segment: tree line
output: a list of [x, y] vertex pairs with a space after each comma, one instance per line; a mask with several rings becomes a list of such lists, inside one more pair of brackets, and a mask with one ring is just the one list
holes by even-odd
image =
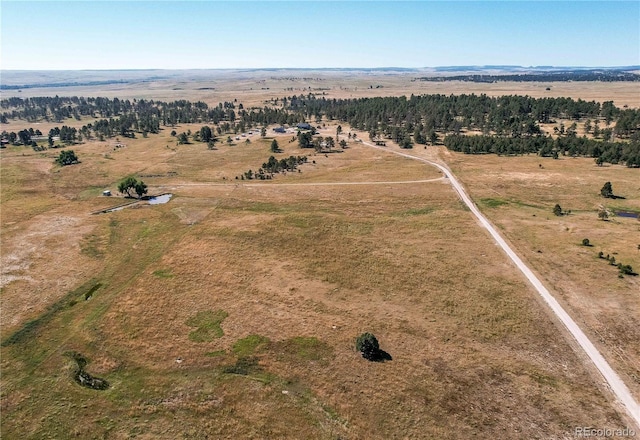
[[481, 74], [460, 75], [446, 76], [432, 76], [416, 78], [419, 81], [437, 82], [456, 81], [487, 83], [503, 82], [507, 81], [512, 82], [554, 82], [577, 81], [594, 81], [611, 82], [616, 81], [635, 82], [640, 81], [640, 75], [632, 72], [616, 70], [575, 70], [573, 71], [567, 71], [536, 73], [506, 74], [501, 75]]
[[[592, 156], [600, 162], [625, 163], [629, 166], [638, 166], [637, 153], [640, 136], [640, 111], [636, 109], [619, 109], [612, 101], [600, 102], [568, 98], [534, 98], [527, 96], [448, 95], [435, 94], [431, 95], [348, 99], [334, 99], [308, 94], [279, 98], [270, 106], [246, 108], [236, 101], [210, 106], [205, 103], [182, 100], [167, 102], [150, 100], [64, 97], [34, 98], [9, 98], [0, 101], [2, 119], [19, 118], [34, 121], [89, 117], [98, 119], [77, 129], [63, 126], [59, 134], [62, 142], [71, 143], [84, 138], [134, 137], [138, 134], [158, 133], [161, 127], [185, 123], [209, 124], [214, 128], [198, 134], [215, 144], [215, 135], [243, 132], [248, 129], [274, 124], [291, 125], [307, 121], [337, 120], [346, 122], [356, 129], [367, 132], [372, 140], [391, 139], [404, 148], [410, 148], [415, 144], [435, 144], [443, 136], [448, 147], [471, 153], [521, 154], [536, 153], [545, 156], [568, 154]], [[542, 134], [541, 123], [555, 123], [557, 119], [574, 121], [566, 130], [561, 123], [556, 140]], [[319, 141], [314, 141], [311, 134], [300, 138], [300, 146], [319, 149]], [[585, 131], [600, 141], [577, 136], [577, 121], [584, 121]], [[3, 132], [2, 136], [19, 143], [26, 143], [17, 135]], [[482, 137], [459, 138], [467, 131], [481, 133]]]
[[512, 155], [537, 154], [544, 157], [575, 156], [593, 157], [598, 165], [605, 163], [618, 164], [625, 164], [629, 167], [640, 167], [640, 143], [636, 141], [631, 143], [599, 141], [591, 139], [575, 137], [561, 137], [554, 139], [549, 136], [539, 136], [527, 138], [511, 138], [492, 136], [477, 136], [449, 135], [443, 141], [444, 145], [450, 150], [467, 154], [485, 154]]

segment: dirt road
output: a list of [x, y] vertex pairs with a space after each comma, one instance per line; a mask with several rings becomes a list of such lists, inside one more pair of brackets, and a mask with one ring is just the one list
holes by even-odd
[[493, 226], [478, 209], [467, 194], [463, 187], [449, 169], [444, 165], [419, 157], [393, 150], [387, 147], [379, 147], [363, 141], [362, 144], [367, 146], [398, 155], [423, 162], [436, 167], [444, 173], [455, 190], [480, 223], [490, 234], [507, 255], [530, 282], [553, 312], [564, 325], [600, 372], [606, 381], [615, 397], [617, 398], [636, 425], [640, 430], [640, 406], [631, 393], [629, 389], [577, 324], [562, 307], [531, 270], [510, 247]]

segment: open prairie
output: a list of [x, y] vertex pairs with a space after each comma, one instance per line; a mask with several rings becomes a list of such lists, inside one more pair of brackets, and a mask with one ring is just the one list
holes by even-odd
[[[18, 90], [3, 90], [3, 97], [68, 96], [100, 96], [124, 99], [151, 99], [169, 101], [184, 99], [205, 102], [210, 105], [216, 105], [220, 102], [238, 100], [246, 106], [263, 106], [266, 102], [288, 96], [312, 93], [330, 99], [429, 94], [485, 94], [489, 96], [526, 95], [536, 98], [547, 97], [567, 97], [589, 101], [613, 101], [617, 107], [640, 108], [640, 95], [634, 82], [583, 82], [511, 82], [479, 83], [458, 81], [430, 82], [416, 80], [426, 72], [413, 71], [375, 70], [291, 70], [283, 69], [257, 70], [151, 71], [145, 75], [141, 72], [136, 75], [130, 72], [122, 72], [120, 76], [79, 76], [71, 72], [68, 77], [57, 71], [43, 77], [27, 73], [16, 75], [10, 83], [23, 84], [30, 81], [34, 83], [77, 82], [93, 80], [122, 80], [122, 83], [86, 86], [46, 87], [37, 87]], [[7, 83], [7, 73], [2, 79]]]
[[[291, 134], [243, 137], [209, 151], [204, 143], [177, 145], [168, 127], [148, 138], [90, 141], [73, 147], [82, 163], [61, 168], [53, 163], [59, 151], [14, 147], [0, 150], [2, 374], [2, 435], [7, 438], [312, 438], [324, 439], [407, 438], [569, 438], [579, 426], [622, 428], [630, 424], [598, 377], [520, 274], [477, 223], [436, 168], [349, 141], [348, 148], [327, 155], [299, 148]], [[596, 167], [592, 159], [469, 156], [422, 145], [411, 153], [443, 161], [457, 174], [479, 206], [585, 330], [638, 398], [640, 393], [639, 277], [618, 277], [618, 271], [596, 255], [601, 251], [640, 269], [639, 221], [627, 218], [597, 219], [599, 204], [613, 210], [640, 211], [639, 170], [615, 166]], [[210, 104], [237, 99], [247, 107], [295, 93], [326, 93], [327, 97], [373, 96], [421, 93], [553, 94], [639, 107], [638, 97], [623, 83], [538, 85], [516, 84], [419, 83], [398, 75], [290, 78], [300, 72], [279, 72], [268, 76], [144, 84], [22, 90], [20, 96], [47, 94], [202, 100]], [[124, 200], [100, 195], [129, 174], [146, 181], [151, 194], [172, 193], [172, 200], [159, 206], [140, 203], [118, 211], [92, 215]], [[261, 182], [236, 179], [249, 169], [255, 170], [271, 156], [307, 155], [309, 160], [295, 171]], [[366, 330], [375, 334], [392, 359], [381, 363], [368, 362], [354, 349], [355, 338]], [[85, 361], [87, 372], [109, 382], [108, 390], [81, 388], [72, 378]], [[598, 193], [606, 180], [623, 199], [602, 199]], [[572, 213], [557, 218], [551, 211], [556, 202]], [[17, 130], [36, 125], [13, 121], [2, 129]], [[336, 123], [327, 121], [322, 136], [335, 135]], [[201, 124], [182, 125], [176, 131], [199, 131]], [[270, 153], [271, 140], [277, 139], [282, 152]]]

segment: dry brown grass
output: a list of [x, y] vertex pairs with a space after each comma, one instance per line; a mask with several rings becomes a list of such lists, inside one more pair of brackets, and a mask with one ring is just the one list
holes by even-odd
[[[165, 437], [322, 438], [467, 438], [473, 434], [506, 437], [559, 437], [584, 423], [618, 427], [622, 423], [565, 341], [559, 336], [532, 292], [486, 236], [443, 181], [410, 185], [284, 186], [277, 183], [315, 181], [359, 173], [366, 181], [439, 177], [438, 173], [354, 144], [343, 153], [318, 157], [317, 167], [303, 166], [303, 173], [278, 177], [270, 186], [217, 185], [175, 188], [176, 197], [168, 204], [91, 217], [86, 213], [107, 202], [102, 197], [81, 197], [83, 185], [105, 183], [122, 174], [178, 170], [178, 177], [153, 177], [151, 188], [193, 181], [197, 183], [243, 167], [268, 154], [266, 141], [209, 151], [201, 144], [167, 150], [164, 138], [134, 140], [105, 160], [101, 144], [82, 146], [82, 165], [52, 170], [57, 207], [85, 229], [58, 228], [64, 236], [37, 247], [44, 261], [31, 259], [28, 274], [40, 271], [52, 280], [63, 267], [50, 268], [45, 259], [59, 253], [84, 270], [75, 280], [104, 283], [90, 301], [83, 301], [81, 291], [63, 300], [82, 299], [73, 306], [66, 305], [19, 344], [3, 347], [3, 434], [28, 438], [73, 434], [85, 439], [96, 435]], [[14, 325], [2, 320], [7, 335], [71, 289], [34, 280], [9, 283], [3, 290], [3, 314], [22, 316]], [[259, 364], [246, 376], [225, 375], [223, 369], [237, 361], [232, 346], [252, 333], [272, 341], [256, 353]], [[88, 372], [111, 381], [112, 388], [104, 393], [80, 388], [70, 378], [65, 351], [76, 350], [89, 357]], [[201, 311], [227, 311], [222, 338], [200, 343], [189, 340], [191, 319]], [[353, 351], [354, 338], [363, 331], [373, 331], [394, 360], [383, 364], [370, 364]], [[310, 357], [290, 350], [295, 337], [316, 338], [323, 349]], [[22, 197], [48, 199], [53, 178], [39, 178], [46, 183], [33, 194], [21, 194], [21, 187], [11, 187]], [[18, 149], [3, 153], [3, 166], [18, 167], [22, 157]], [[40, 218], [22, 214], [14, 207], [25, 234]], [[18, 243], [25, 237], [3, 225], [3, 242]], [[21, 168], [36, 174], [52, 157], [27, 156], [42, 166]], [[49, 294], [42, 304], [32, 304], [33, 290]], [[87, 169], [103, 177], [101, 182], [86, 176]], [[295, 152], [285, 144], [285, 155]]]
[[[127, 147], [115, 150], [110, 142], [92, 142], [73, 147], [83, 163], [61, 169], [53, 165], [56, 150], [39, 153], [21, 147], [1, 151], [2, 265], [6, 282], [0, 294], [3, 341], [20, 328], [31, 330], [15, 344], [2, 346], [2, 436], [9, 438], [207, 438], [471, 438], [565, 438], [578, 426], [623, 427], [625, 422], [526, 283], [459, 202], [445, 180], [411, 184], [310, 186], [294, 184], [438, 179], [441, 175], [430, 167], [352, 143], [343, 153], [313, 155], [301, 171], [266, 182], [236, 182], [235, 175], [258, 167], [269, 157], [269, 141], [257, 138], [209, 151], [203, 143], [178, 146], [165, 129], [160, 135], [124, 141]], [[639, 208], [634, 170], [612, 167], [597, 168], [584, 159], [545, 160], [540, 170], [537, 158], [473, 157], [442, 153], [487, 213], [575, 316], [583, 317], [587, 329], [628, 384], [637, 372], [637, 297], [637, 279], [617, 279], [615, 269], [594, 258], [600, 246], [638, 269], [638, 254], [627, 248], [637, 225], [621, 219], [598, 223], [593, 213], [603, 181], [611, 180], [625, 207]], [[88, 214], [119, 202], [99, 195], [125, 175], [143, 176], [152, 193], [170, 191], [176, 195], [167, 205], [143, 206], [103, 215]], [[88, 358], [87, 372], [108, 380], [112, 387], [104, 393], [79, 387], [70, 377], [69, 350], [79, 351]], [[221, 310], [229, 314], [221, 323], [223, 336], [200, 343], [189, 338], [194, 317]], [[356, 335], [371, 330], [394, 359], [386, 363], [369, 363], [353, 350]], [[252, 334], [269, 338], [246, 359], [238, 359], [237, 346]], [[275, 156], [303, 155], [288, 135], [276, 137], [284, 151]], [[573, 215], [554, 219], [550, 210], [557, 202]], [[239, 363], [247, 367], [247, 376], [224, 373]], [[488, 199], [505, 200], [507, 204], [491, 209]], [[83, 295], [99, 282], [100, 286], [87, 302]], [[200, 125], [184, 125], [176, 131], [197, 130]], [[434, 148], [413, 152], [436, 157]], [[588, 236], [595, 248], [578, 246]], [[336, 126], [328, 126], [324, 135], [334, 135]]]
[[520, 82], [476, 83], [456, 81], [446, 82], [432, 82], [414, 81], [417, 73], [361, 72], [310, 71], [254, 72], [211, 72], [210, 77], [187, 74], [183, 80], [174, 79], [139, 83], [98, 86], [39, 88], [3, 91], [3, 97], [64, 96], [100, 96], [124, 99], [151, 99], [169, 101], [184, 99], [195, 101], [200, 100], [214, 106], [220, 102], [238, 100], [244, 103], [245, 108], [253, 106], [262, 107], [266, 101], [287, 96], [312, 93], [329, 98], [350, 98], [428, 94], [485, 94], [489, 96], [518, 95], [528, 95], [534, 97], [569, 97], [602, 102], [612, 100], [616, 106], [640, 107], [640, 101], [635, 84], [628, 82]]
[[[632, 218], [614, 217], [605, 222], [598, 219], [597, 212], [601, 205], [613, 210], [626, 210], [640, 212], [640, 187], [637, 170], [619, 166], [597, 167], [592, 159], [573, 158], [545, 159], [533, 156], [516, 158], [503, 158], [495, 156], [467, 156], [446, 152], [447, 161], [467, 186], [474, 198], [493, 222], [497, 224], [524, 257], [538, 272], [572, 316], [577, 317], [592, 340], [601, 349], [636, 395], [640, 399], [640, 347], [634, 342], [640, 339], [638, 318], [640, 314], [640, 279], [630, 276], [618, 278], [618, 270], [597, 257], [599, 251], [614, 256], [617, 261], [640, 269], [639, 234], [640, 222]], [[599, 192], [606, 180], [612, 182], [615, 193], [626, 199], [603, 199]], [[557, 202], [566, 210], [572, 210], [570, 215], [556, 217], [550, 212]], [[594, 247], [583, 247], [581, 241], [587, 237]]]

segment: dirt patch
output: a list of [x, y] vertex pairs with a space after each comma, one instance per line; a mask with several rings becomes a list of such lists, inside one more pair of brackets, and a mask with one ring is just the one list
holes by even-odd
[[42, 214], [26, 224], [16, 225], [3, 231], [3, 251], [0, 259], [1, 265], [0, 286], [3, 290], [2, 299], [2, 320], [4, 328], [10, 328], [25, 320], [27, 316], [36, 315], [56, 299], [75, 287], [78, 280], [89, 274], [92, 266], [80, 253], [80, 242], [83, 236], [90, 233], [94, 226], [83, 222], [83, 218], [61, 215]]

